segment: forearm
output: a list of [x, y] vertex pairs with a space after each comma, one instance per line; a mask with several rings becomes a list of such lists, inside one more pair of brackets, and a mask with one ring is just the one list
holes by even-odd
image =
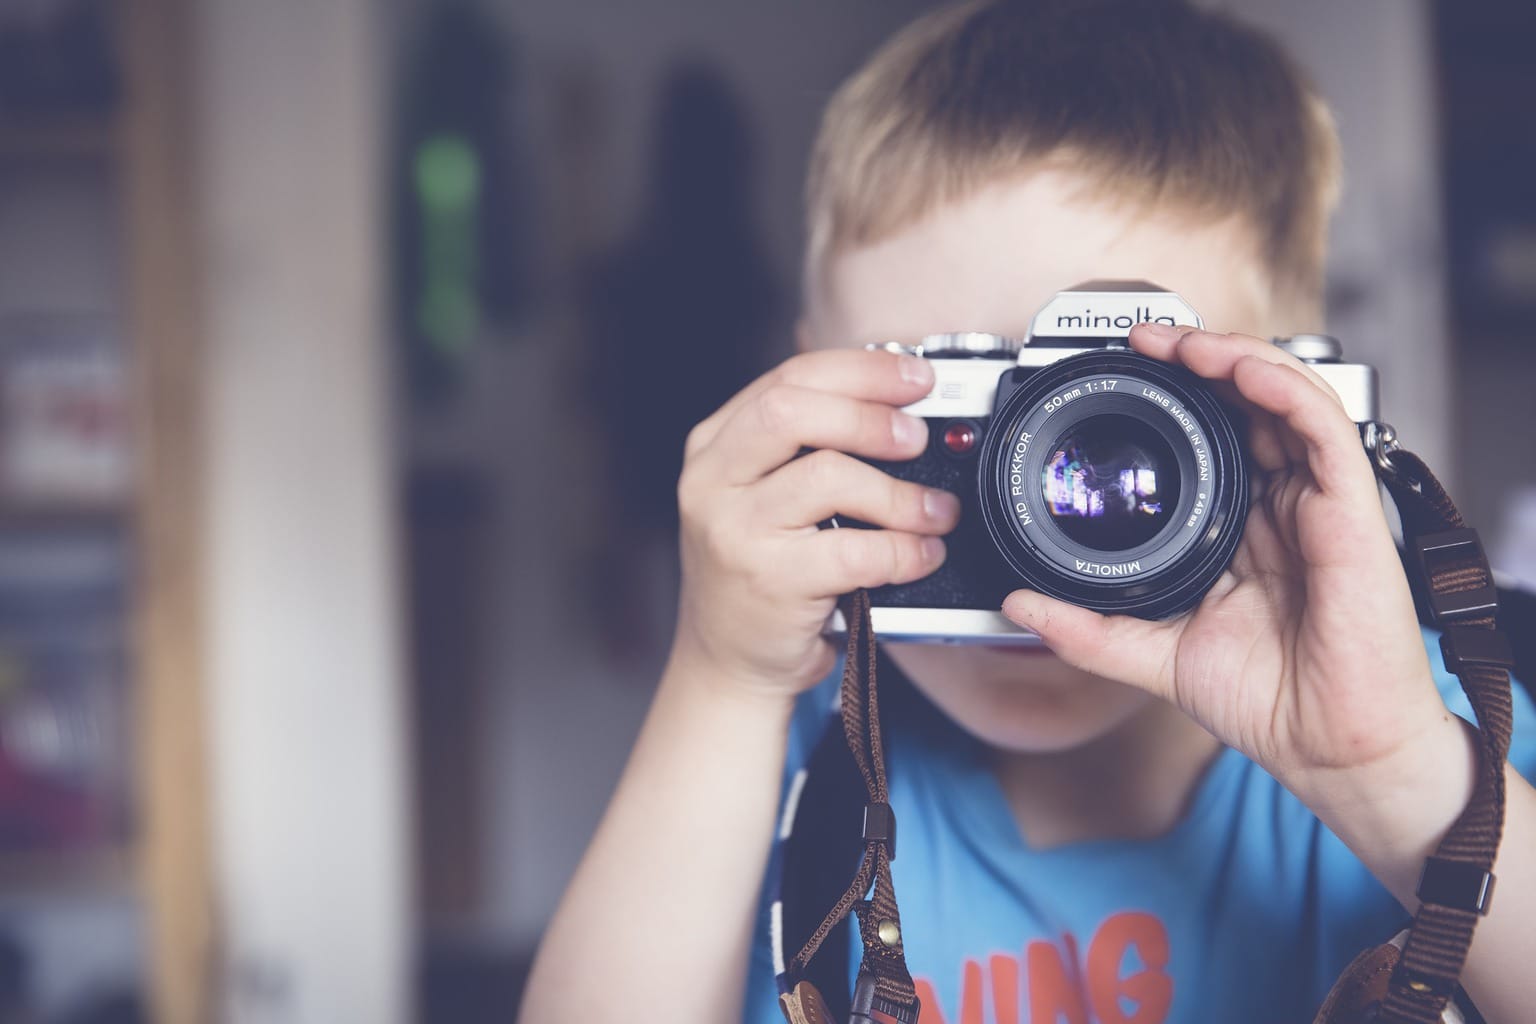
[[[1415, 891], [1425, 859], [1432, 854], [1471, 796], [1477, 755], [1470, 729], [1452, 715], [1447, 728], [1438, 729], [1422, 748], [1412, 752], [1411, 764], [1384, 766], [1371, 780], [1334, 780], [1333, 793], [1306, 797], [1321, 817], [1411, 913], [1419, 908]], [[1531, 921], [1536, 919], [1536, 790], [1506, 763], [1504, 767], [1507, 791], [1505, 828], [1494, 868], [1497, 881], [1489, 914], [1479, 922], [1462, 980], [1489, 1024], [1513, 1024], [1527, 1019], [1536, 1001], [1536, 973], [1531, 972]]]
[[526, 1024], [661, 1019], [688, 1024], [716, 1024], [739, 1017], [758, 893], [771, 841], [792, 702], [730, 692], [687, 657], [674, 654], [616, 792], [544, 938], [533, 969], [520, 1020]]

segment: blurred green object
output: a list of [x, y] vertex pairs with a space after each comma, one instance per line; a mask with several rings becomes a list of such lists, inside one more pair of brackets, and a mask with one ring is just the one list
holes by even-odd
[[393, 171], [394, 320], [402, 349], [401, 370], [410, 395], [420, 403], [436, 403], [450, 399], [477, 344], [527, 315], [534, 290], [532, 275], [534, 200], [516, 131], [521, 119], [513, 89], [513, 50], [496, 19], [476, 4], [456, 0], [425, 6], [399, 85]]
[[422, 263], [416, 325], [429, 344], [445, 355], [460, 354], [470, 346], [480, 322], [475, 228], [481, 191], [481, 165], [475, 150], [462, 135], [446, 134], [431, 137], [417, 147], [414, 162], [414, 177], [421, 221]]

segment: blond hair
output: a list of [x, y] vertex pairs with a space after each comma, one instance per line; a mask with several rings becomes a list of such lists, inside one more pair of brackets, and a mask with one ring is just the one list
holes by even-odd
[[810, 289], [829, 255], [885, 240], [940, 207], [1047, 161], [1066, 162], [1106, 195], [1182, 206], [1200, 215], [1242, 217], [1255, 232], [1276, 296], [1314, 306], [1320, 302], [1327, 223], [1337, 197], [1340, 174], [1337, 136], [1332, 114], [1274, 40], [1227, 17], [1178, 0], [985, 0], [950, 7], [923, 17], [895, 36], [837, 91], [825, 112], [811, 161], [807, 187], [807, 285]]

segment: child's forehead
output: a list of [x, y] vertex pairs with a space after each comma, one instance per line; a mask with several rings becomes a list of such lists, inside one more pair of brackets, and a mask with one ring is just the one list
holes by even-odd
[[1267, 330], [1268, 281], [1254, 231], [1236, 217], [1219, 220], [1190, 211], [1186, 206], [1118, 200], [1101, 189], [1089, 189], [1080, 175], [1051, 170], [1034, 172], [990, 186], [965, 199], [940, 207], [918, 222], [875, 244], [828, 254], [808, 284], [806, 319], [812, 342], [822, 348], [915, 338], [924, 334], [971, 330], [1022, 336], [1037, 309], [1058, 291], [1089, 279], [1146, 279], [1183, 294], [1212, 328], [1257, 333]]

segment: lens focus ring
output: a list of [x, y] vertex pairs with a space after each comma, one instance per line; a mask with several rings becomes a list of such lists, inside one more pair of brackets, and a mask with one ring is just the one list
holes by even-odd
[[1129, 352], [1100, 350], [1070, 357], [1037, 371], [998, 403], [978, 464], [981, 513], [997, 550], [1027, 587], [1099, 611], [1155, 618], [1171, 617], [1194, 606], [1229, 564], [1246, 520], [1248, 493], [1246, 467], [1232, 419], [1201, 382], [1186, 370]]

